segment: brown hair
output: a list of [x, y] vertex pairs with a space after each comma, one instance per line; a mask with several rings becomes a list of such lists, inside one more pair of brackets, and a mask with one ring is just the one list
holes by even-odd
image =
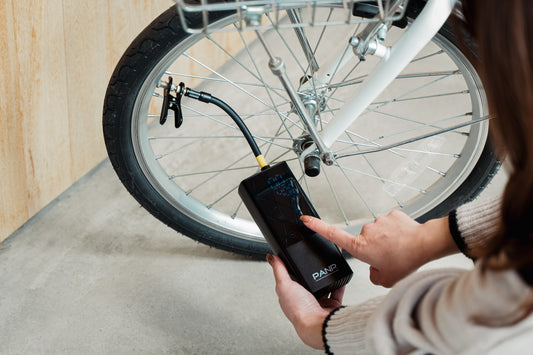
[[[494, 270], [515, 269], [532, 284], [533, 280], [533, 2], [526, 0], [462, 0], [462, 9], [465, 19], [462, 28], [474, 41], [476, 46], [476, 63], [485, 86], [491, 113], [491, 133], [499, 152], [504, 152], [511, 166], [510, 176], [504, 192], [502, 207], [502, 220], [498, 237], [481, 255], [485, 267]], [[523, 305], [521, 315], [514, 322], [524, 318], [533, 311], [533, 293], [530, 301]]]

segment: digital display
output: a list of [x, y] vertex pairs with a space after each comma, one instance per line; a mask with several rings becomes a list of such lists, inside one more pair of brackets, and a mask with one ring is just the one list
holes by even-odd
[[306, 201], [299, 185], [294, 177], [288, 174], [275, 174], [267, 179], [265, 184], [256, 195], [256, 200], [258, 207], [276, 235], [280, 236], [284, 236], [284, 240], [279, 240], [278, 242], [287, 246], [302, 240], [306, 235], [313, 234], [300, 220], [300, 216], [305, 215], [315, 215]]

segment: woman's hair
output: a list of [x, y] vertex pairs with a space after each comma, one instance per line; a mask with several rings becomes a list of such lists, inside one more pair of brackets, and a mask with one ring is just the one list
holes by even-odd
[[493, 246], [486, 251], [485, 257], [497, 256], [501, 251], [506, 255], [488, 263], [489, 267], [520, 268], [533, 264], [533, 3], [527, 0], [463, 0], [463, 9], [466, 28], [476, 44], [477, 58], [476, 63], [485, 86], [491, 113], [491, 133], [499, 152], [504, 153], [511, 166], [510, 176], [503, 196], [501, 236]]
[[[475, 62], [485, 87], [492, 119], [490, 122], [492, 138], [499, 153], [504, 153], [511, 168], [509, 179], [505, 189], [502, 204], [502, 217], [499, 235], [489, 247], [476, 256], [482, 258], [485, 267], [493, 270], [516, 269], [531, 284], [533, 280], [533, 2], [526, 0], [462, 0], [462, 11], [465, 20], [461, 27], [464, 34], [470, 36], [475, 44]], [[533, 301], [523, 305], [522, 314], [516, 321], [522, 319], [533, 311]]]

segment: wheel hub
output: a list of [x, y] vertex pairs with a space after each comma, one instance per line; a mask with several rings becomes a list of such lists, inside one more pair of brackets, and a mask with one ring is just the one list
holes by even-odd
[[[305, 157], [304, 162], [304, 170], [307, 176], [314, 177], [320, 174], [320, 157], [318, 156], [318, 152], [315, 151]], [[313, 144], [312, 138], [308, 135], [304, 135], [295, 139], [293, 143], [293, 148], [296, 154], [300, 157], [303, 152]]]

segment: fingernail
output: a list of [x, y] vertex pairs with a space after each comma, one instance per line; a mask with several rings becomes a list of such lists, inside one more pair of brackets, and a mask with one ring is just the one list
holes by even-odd
[[270, 265], [272, 265], [272, 264], [274, 260], [273, 261], [273, 256], [271, 254], [267, 254], [266, 257], [267, 260]]
[[303, 223], [307, 223], [311, 221], [312, 219], [313, 218], [307, 215], [302, 215], [300, 218], [300, 219]]

